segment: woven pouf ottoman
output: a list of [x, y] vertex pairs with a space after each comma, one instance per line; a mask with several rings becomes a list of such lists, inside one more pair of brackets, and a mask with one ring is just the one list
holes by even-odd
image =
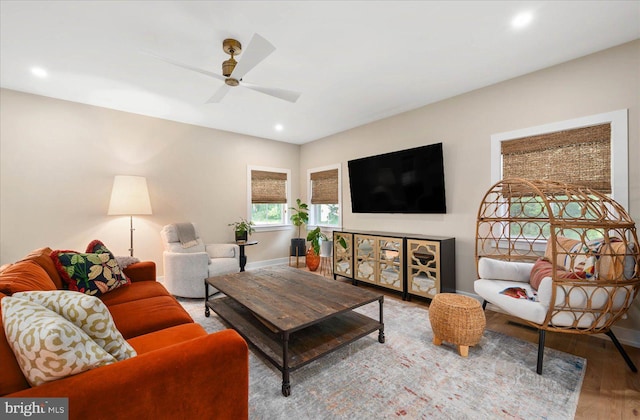
[[486, 323], [486, 319], [484, 313], [480, 304], [477, 300], [467, 296], [450, 293], [440, 293], [435, 295], [429, 308], [429, 317], [432, 328], [434, 334], [433, 343], [439, 346], [444, 341], [457, 345], [459, 352], [462, 357], [468, 357], [469, 346], [474, 346], [479, 342], [483, 334]]

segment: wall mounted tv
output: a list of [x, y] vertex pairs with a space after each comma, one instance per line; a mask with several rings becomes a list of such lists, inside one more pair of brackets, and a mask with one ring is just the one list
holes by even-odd
[[349, 179], [353, 213], [446, 213], [445, 187], [442, 143], [438, 143], [420, 147], [348, 161]]

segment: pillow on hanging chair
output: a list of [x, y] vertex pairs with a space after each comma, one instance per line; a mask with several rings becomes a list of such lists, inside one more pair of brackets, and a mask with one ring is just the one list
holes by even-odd
[[[605, 281], [620, 280], [622, 275], [627, 279], [632, 278], [635, 267], [635, 260], [633, 256], [634, 243], [627, 247], [623, 241], [618, 238], [611, 237], [606, 240], [602, 238], [589, 241], [585, 244], [578, 240], [557, 236], [556, 241], [556, 264], [568, 271], [574, 272], [581, 278], [589, 280], [601, 280]], [[545, 252], [545, 257], [551, 260], [553, 256], [550, 243], [548, 243]]]
[[[545, 257], [541, 257], [535, 263], [531, 271], [529, 283], [533, 289], [538, 290], [542, 280], [546, 277], [552, 277], [553, 273], [553, 266], [551, 261]], [[556, 270], [557, 279], [577, 279], [581, 278], [578, 274], [570, 271], [566, 271], [563, 267], [558, 266]]]

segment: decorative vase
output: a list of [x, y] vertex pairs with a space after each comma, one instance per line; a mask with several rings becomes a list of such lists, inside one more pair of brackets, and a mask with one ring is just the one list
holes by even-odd
[[314, 247], [310, 247], [306, 254], [306, 259], [305, 257], [306, 264], [310, 271], [315, 271], [318, 269], [320, 262], [321, 259], [319, 255], [315, 253]]
[[248, 233], [246, 230], [244, 233], [240, 234], [239, 232], [235, 232], [235, 238], [237, 242], [244, 241], [246, 242], [248, 239]]

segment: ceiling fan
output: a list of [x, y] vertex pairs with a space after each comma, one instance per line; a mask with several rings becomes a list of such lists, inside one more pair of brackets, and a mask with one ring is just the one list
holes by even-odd
[[146, 53], [156, 58], [182, 68], [224, 81], [225, 82], [205, 103], [218, 103], [223, 99], [232, 87], [243, 87], [291, 102], [296, 102], [301, 93], [277, 88], [265, 87], [246, 82], [242, 80], [245, 75], [267, 57], [275, 51], [275, 47], [263, 37], [256, 33], [251, 39], [242, 59], [238, 62], [233, 58], [242, 52], [242, 47], [240, 42], [234, 39], [225, 39], [223, 42], [223, 50], [232, 57], [222, 63], [222, 75], [209, 71], [198, 68], [150, 53]]

